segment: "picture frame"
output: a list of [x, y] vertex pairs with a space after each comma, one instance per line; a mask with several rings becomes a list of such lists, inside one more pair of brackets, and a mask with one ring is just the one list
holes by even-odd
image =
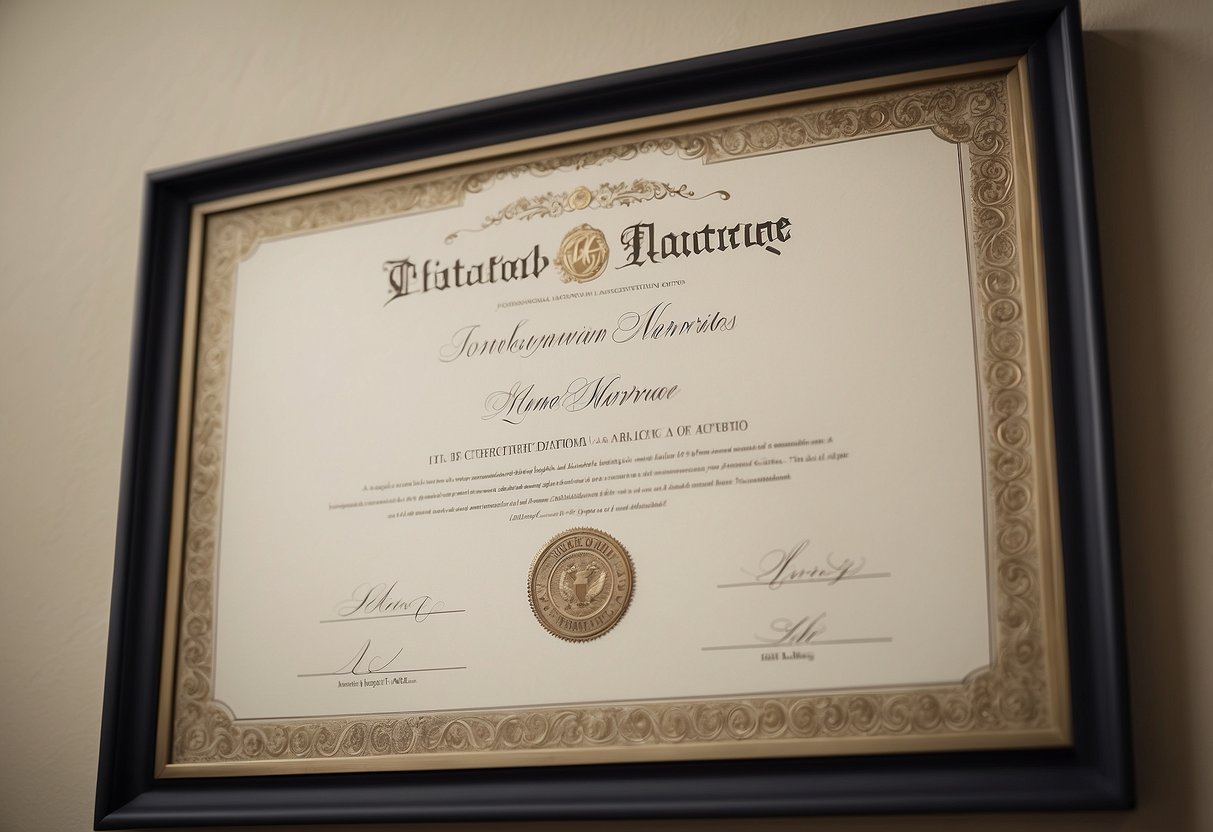
[[[1132, 802], [1112, 461], [1077, 3], [1023, 1], [772, 44], [498, 98], [150, 174], [147, 188], [97, 793], [96, 828], [224, 824], [705, 816], [1124, 807]], [[1024, 276], [1034, 258], [1041, 289], [1039, 304], [1044, 413], [1030, 467], [1048, 482], [1041, 517], [1056, 511], [1054, 532], [1041, 531], [1042, 573], [1057, 572], [1056, 586], [1040, 595], [1047, 625], [1030, 661], [1059, 668], [1042, 684], [1054, 718], [1039, 735], [1015, 722], [994, 739], [908, 742], [889, 729], [878, 743], [856, 743], [854, 730], [829, 746], [731, 743], [722, 752], [686, 753], [690, 744], [650, 737], [610, 754], [597, 747], [578, 757], [554, 747], [528, 757], [475, 756], [433, 765], [390, 765], [361, 753], [351, 765], [336, 765], [329, 753], [304, 753], [296, 766], [255, 770], [260, 748], [231, 752], [249, 733], [208, 734], [203, 746], [225, 749], [211, 762], [180, 751], [183, 666], [181, 633], [188, 629], [190, 505], [196, 475], [198, 354], [207, 355], [202, 284], [215, 285], [214, 256], [202, 232], [209, 217], [405, 176], [513, 157], [540, 143], [545, 152], [632, 131], [676, 130], [725, 114], [887, 91], [988, 72], [1010, 73], [1022, 87], [1029, 167], [1035, 215], [1021, 223]], [[407, 278], [394, 279], [385, 261], [390, 303], [408, 293]]]

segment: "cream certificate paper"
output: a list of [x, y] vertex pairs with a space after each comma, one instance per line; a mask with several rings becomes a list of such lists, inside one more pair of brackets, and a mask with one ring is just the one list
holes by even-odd
[[[175, 761], [326, 756], [316, 724], [330, 726], [332, 748], [364, 754], [527, 748], [525, 727], [512, 745], [498, 737], [404, 742], [427, 723], [468, 725], [466, 713], [586, 713], [666, 702], [780, 701], [852, 691], [958, 690], [998, 665], [1015, 643], [999, 628], [1001, 549], [1017, 528], [1005, 505], [1011, 487], [989, 468], [1009, 464], [988, 441], [991, 420], [1007, 419], [998, 395], [1030, 372], [1030, 363], [997, 362], [999, 312], [986, 284], [1003, 274], [1021, 291], [1015, 262], [982, 272], [999, 240], [982, 237], [988, 185], [976, 179], [978, 143], [949, 140], [928, 122], [799, 147], [751, 147], [710, 164], [668, 150], [590, 154], [579, 162], [497, 168], [449, 195], [402, 185], [388, 208], [328, 220], [270, 235], [233, 222], [245, 248], [219, 269], [228, 269], [226, 351], [206, 353], [207, 286], [199, 358], [226, 374], [219, 404], [198, 393], [199, 413], [213, 412], [223, 443], [193, 474], [211, 465], [218, 481], [208, 494], [212, 587], [208, 611], [206, 704], [240, 740], [225, 744], [178, 714]], [[548, 541], [571, 529], [597, 529], [619, 542], [635, 569], [627, 609], [603, 635], [575, 644], [539, 622], [527, 587], [531, 566]], [[571, 608], [603, 588], [574, 570], [553, 585]], [[380, 744], [349, 734], [347, 716], [387, 715]], [[964, 106], [1007, 106], [1004, 83], [969, 84], [994, 100]], [[1048, 699], [1039, 695], [1020, 725], [1040, 724]], [[182, 643], [188, 651], [191, 621], [187, 561]], [[289, 201], [260, 222], [292, 223]], [[950, 728], [940, 704], [931, 731]]]

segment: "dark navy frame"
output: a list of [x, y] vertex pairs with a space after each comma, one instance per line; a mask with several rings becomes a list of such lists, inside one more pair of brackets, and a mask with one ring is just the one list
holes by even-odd
[[[540, 89], [304, 139], [147, 175], [95, 813], [96, 829], [186, 825], [710, 816], [1130, 808], [1133, 792], [1113, 466], [1101, 296], [1078, 5], [1076, 0], [1023, 0], [744, 49]], [[997, 751], [496, 769], [156, 780], [153, 772], [190, 210], [196, 204], [289, 184], [593, 125], [805, 88], [1010, 56], [1028, 56], [1045, 269], [1072, 696], [1073, 745], [1070, 749]]]

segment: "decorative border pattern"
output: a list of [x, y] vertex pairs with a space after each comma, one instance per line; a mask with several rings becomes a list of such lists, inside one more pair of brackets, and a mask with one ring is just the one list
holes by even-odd
[[[482, 172], [410, 183], [378, 184], [215, 215], [207, 219], [178, 639], [171, 763], [314, 759], [524, 749], [570, 749], [808, 739], [1016, 732], [1057, 727], [1062, 717], [1052, 711], [1045, 639], [1040, 530], [1048, 514], [1038, 501], [1026, 348], [1025, 307], [1006, 78], [991, 77], [798, 106], [765, 117], [699, 132], [620, 145]], [[970, 246], [985, 447], [994, 633], [993, 663], [956, 685], [906, 691], [755, 697], [693, 701], [314, 720], [238, 721], [212, 697], [215, 575], [236, 265], [263, 240], [350, 223], [450, 207], [506, 178], [590, 168], [608, 161], [659, 153], [708, 164], [921, 128], [966, 149]]]

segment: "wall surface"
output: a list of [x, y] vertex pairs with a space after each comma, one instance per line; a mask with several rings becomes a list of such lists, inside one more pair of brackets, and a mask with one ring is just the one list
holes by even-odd
[[[0, 830], [86, 830], [91, 824], [143, 175], [150, 169], [528, 88], [706, 53], [957, 7], [955, 0], [760, 0], [409, 2], [299, 0], [69, 3], [0, 1], [0, 569]], [[1212, 217], [1213, 5], [1205, 0], [1094, 0], [1083, 7], [1106, 297], [1140, 804], [1136, 812], [762, 821], [744, 828], [779, 830], [1011, 830], [1211, 830], [1213, 824], [1213, 621], [1207, 604], [1213, 580], [1213, 274], [1208, 251]], [[581, 829], [726, 829], [736, 823], [582, 824]]]

